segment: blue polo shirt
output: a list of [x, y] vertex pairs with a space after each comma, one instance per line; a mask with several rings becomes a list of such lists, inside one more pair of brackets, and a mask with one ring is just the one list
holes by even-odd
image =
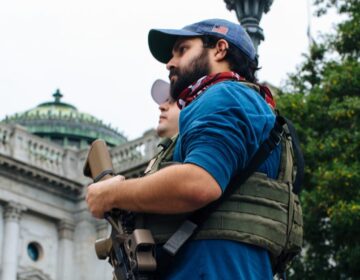
[[[257, 92], [243, 84], [233, 81], [226, 81], [214, 85], [209, 88], [181, 112], [179, 122], [179, 137], [174, 154], [174, 161], [194, 164], [201, 167], [211, 174], [224, 191], [234, 174], [245, 167], [260, 145], [268, 136], [275, 122], [275, 117], [271, 109]], [[176, 258], [175, 265], [166, 279], [272, 279], [272, 272], [268, 252], [264, 249], [243, 243], [226, 240], [196, 240], [186, 243]], [[258, 170], [273, 178], [277, 177], [280, 161], [280, 149], [276, 149]]]

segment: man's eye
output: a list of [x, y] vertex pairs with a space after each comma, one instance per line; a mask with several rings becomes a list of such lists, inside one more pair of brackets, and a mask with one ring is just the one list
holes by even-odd
[[187, 46], [182, 46], [180, 47], [179, 48], [179, 53], [181, 54], [185, 53], [188, 48]]

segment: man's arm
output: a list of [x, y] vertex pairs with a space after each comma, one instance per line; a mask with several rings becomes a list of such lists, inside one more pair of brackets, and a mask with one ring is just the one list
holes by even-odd
[[114, 208], [139, 212], [166, 214], [190, 212], [200, 208], [217, 199], [221, 196], [221, 188], [214, 178], [206, 171], [202, 168], [192, 164], [180, 164], [165, 168], [151, 175], [136, 179], [123, 180], [123, 177], [119, 176], [100, 182], [90, 185], [87, 189], [87, 195], [86, 200], [91, 212], [95, 217], [102, 218], [104, 214]]

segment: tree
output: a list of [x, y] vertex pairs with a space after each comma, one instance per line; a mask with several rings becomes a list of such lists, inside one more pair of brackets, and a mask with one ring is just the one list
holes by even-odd
[[304, 61], [299, 67], [295, 74], [290, 75], [288, 86], [280, 94], [278, 100], [278, 106], [283, 115], [289, 116], [297, 128], [302, 146], [306, 163], [304, 186], [301, 194], [304, 216], [304, 248], [302, 256], [293, 263], [290, 279], [360, 279], [360, 94], [360, 0], [316, 0], [317, 13], [320, 17], [331, 8], [335, 8], [340, 13], [346, 15], [345, 20], [336, 26], [336, 34], [330, 34], [320, 43], [314, 43]]

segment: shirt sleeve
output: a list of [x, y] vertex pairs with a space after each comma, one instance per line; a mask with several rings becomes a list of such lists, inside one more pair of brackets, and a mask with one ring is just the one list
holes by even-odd
[[266, 104], [256, 92], [249, 88], [238, 83], [226, 82], [211, 87], [201, 96], [186, 108], [182, 111], [180, 119], [181, 151], [184, 163], [191, 163], [201, 167], [211, 174], [218, 183], [223, 191], [226, 187], [234, 174], [239, 170], [243, 169], [258, 147], [263, 138], [263, 134], [270, 130], [274, 121], [274, 117]]

